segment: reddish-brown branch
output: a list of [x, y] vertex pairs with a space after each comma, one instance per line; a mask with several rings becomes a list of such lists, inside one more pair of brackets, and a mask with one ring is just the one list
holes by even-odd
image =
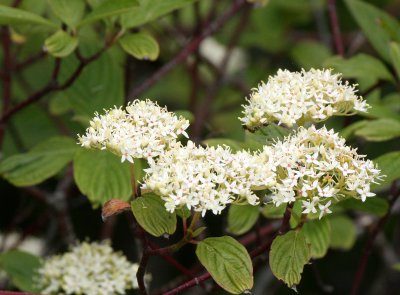
[[146, 80], [139, 86], [133, 89], [129, 94], [130, 99], [136, 98], [148, 89], [159, 80], [166, 74], [173, 69], [184, 60], [193, 52], [197, 49], [203, 40], [207, 37], [218, 31], [229, 19], [239, 11], [246, 2], [245, 0], [236, 0], [222, 15], [213, 22], [206, 26], [202, 33], [196, 37], [193, 38], [175, 57], [163, 66], [150, 77]]
[[333, 41], [335, 48], [336, 53], [342, 56], [344, 55], [344, 47], [340, 28], [336, 10], [336, 0], [328, 0], [328, 11], [331, 25], [331, 29], [333, 38]]
[[[9, 30], [7, 27], [2, 27], [2, 38], [3, 60], [3, 64], [4, 72], [2, 76], [3, 92], [3, 99], [2, 116], [7, 113], [10, 107], [11, 103], [11, 90], [12, 84], [11, 75], [12, 63], [11, 46], [11, 42]], [[2, 121], [0, 124], [0, 147], [2, 144], [5, 132], [6, 125]]]
[[383, 227], [387, 220], [390, 215], [391, 210], [394, 204], [400, 195], [400, 191], [396, 185], [396, 181], [394, 181], [391, 188], [391, 197], [389, 201], [389, 206], [388, 210], [384, 216], [380, 218], [378, 222], [375, 226], [371, 231], [368, 239], [359, 262], [358, 266], [353, 283], [351, 294], [353, 295], [357, 295], [359, 290], [360, 285], [361, 285], [364, 274], [375, 240], [378, 234]]
[[19, 63], [14, 66], [13, 71], [18, 71], [25, 68], [30, 65], [40, 60], [46, 56], [47, 54], [46, 52], [42, 51], [41, 51], [35, 55], [33, 55], [25, 60]]

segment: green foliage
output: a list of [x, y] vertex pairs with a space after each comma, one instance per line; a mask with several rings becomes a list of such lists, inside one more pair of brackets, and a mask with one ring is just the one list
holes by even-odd
[[269, 255], [269, 262], [271, 270], [276, 277], [284, 282], [289, 287], [299, 284], [303, 270], [305, 264], [310, 260], [311, 256], [310, 247], [306, 240], [305, 234], [300, 230], [291, 230], [285, 234], [276, 237], [272, 243]]
[[321, 258], [325, 256], [328, 250], [330, 243], [331, 235], [331, 231], [330, 224], [327, 218], [323, 218], [320, 220], [312, 220], [308, 221], [303, 225], [302, 230], [304, 233], [307, 242], [310, 246], [311, 256], [313, 258]]
[[152, 235], [158, 237], [165, 235], [170, 235], [174, 233], [176, 229], [176, 222], [177, 224], [176, 214], [167, 212], [164, 205], [164, 201], [158, 196], [152, 193], [149, 193], [135, 199], [132, 203], [132, 211], [134, 215], [136, 220], [143, 229]]
[[328, 217], [330, 223], [331, 229], [330, 248], [334, 249], [343, 250], [348, 250], [352, 248], [355, 242], [356, 238], [356, 228], [352, 220], [348, 217], [344, 215], [334, 215]]
[[29, 152], [12, 156], [7, 158], [0, 163], [0, 175], [16, 186], [27, 186], [37, 184], [55, 175], [73, 159], [75, 153], [79, 147], [76, 145], [75, 141], [70, 138], [60, 137], [54, 137], [36, 146], [31, 150]]
[[374, 48], [386, 61], [390, 61], [390, 49], [388, 45], [391, 40], [391, 34], [387, 31], [395, 32], [399, 30], [399, 25], [395, 19], [383, 11], [366, 2], [358, 0], [345, 0], [346, 3], [353, 16]]
[[124, 13], [133, 12], [133, 11], [137, 13], [137, 8], [139, 4], [137, 0], [105, 0], [99, 5], [94, 8], [77, 26], [82, 26], [90, 24], [96, 21], [105, 19], [107, 18], [124, 14]]
[[74, 169], [74, 178], [77, 185], [81, 192], [89, 198], [93, 206], [101, 205], [111, 199], [129, 200], [132, 194], [130, 178], [129, 164], [127, 163], [120, 164], [120, 158], [106, 151], [101, 151], [81, 149], [75, 156], [73, 161]]
[[47, 0], [47, 1], [53, 12], [59, 19], [70, 27], [75, 28], [81, 20], [84, 14], [85, 10], [85, 0]]
[[56, 57], [62, 58], [67, 56], [71, 54], [77, 47], [78, 45], [78, 39], [75, 37], [70, 35], [62, 30], [60, 30], [45, 40], [45, 47], [48, 52], [52, 55]]
[[380, 119], [376, 120], [370, 121], [364, 124], [353, 133], [358, 136], [362, 137], [369, 141], [384, 141], [396, 138], [400, 136], [400, 121], [392, 119]]
[[262, 145], [266, 145], [271, 144], [276, 140], [281, 140], [290, 133], [290, 130], [275, 124], [269, 124], [268, 126], [261, 128], [254, 132], [252, 132], [246, 131], [246, 142], [254, 143], [258, 143]]
[[228, 230], [232, 233], [238, 235], [244, 234], [248, 231], [254, 226], [258, 219], [260, 213], [258, 208], [260, 207], [247, 204], [245, 205], [238, 205], [232, 204], [229, 209], [228, 214]]
[[322, 44], [318, 42], [312, 41], [305, 41], [296, 45], [291, 51], [291, 55], [298, 65], [307, 70], [313, 68], [320, 68], [323, 63], [331, 56], [331, 52], [329, 48]]
[[253, 272], [251, 259], [245, 247], [233, 238], [228, 236], [222, 236], [224, 237], [207, 238], [198, 243], [196, 249], [196, 254], [201, 263], [207, 270], [215, 281], [225, 290], [233, 294], [241, 294], [247, 290], [251, 290], [253, 286]]
[[262, 211], [261, 212], [264, 217], [269, 218], [273, 218], [271, 219], [278, 218], [282, 218], [286, 209], [286, 204], [281, 204], [281, 205], [277, 207], [273, 204], [266, 204], [262, 209]]
[[149, 34], [145, 32], [138, 32], [140, 33], [135, 33], [124, 35], [119, 41], [119, 43], [124, 50], [129, 54], [138, 59], [143, 60], [149, 60], [153, 61], [157, 59], [159, 55], [159, 50], [160, 52], [159, 46], [156, 40]]
[[[393, 181], [399, 178], [400, 178], [400, 152], [396, 151], [397, 152], [393, 152], [387, 153], [375, 159], [374, 158], [374, 163], [376, 163], [378, 167], [381, 171], [382, 175], [385, 175], [379, 186], [382, 186], [386, 184], [390, 184]], [[373, 187], [374, 188], [378, 186], [377, 184], [374, 184]]]
[[388, 209], [388, 203], [385, 199], [377, 197], [370, 197], [372, 198], [367, 198], [365, 202], [351, 198], [340, 202], [336, 205], [338, 206], [345, 209], [351, 209], [371, 214], [381, 217], [385, 215], [387, 213]]
[[39, 292], [35, 286], [35, 278], [37, 270], [41, 267], [41, 261], [39, 257], [33, 255], [22, 251], [16, 250], [0, 253], [0, 270], [2, 270], [10, 277], [13, 284], [22, 291], [29, 292]]
[[390, 52], [391, 60], [392, 62], [397, 75], [397, 78], [400, 79], [400, 44], [397, 42], [391, 42], [390, 45]]
[[189, 4], [194, 2], [196, 0], [139, 0], [140, 6], [135, 10], [125, 14], [121, 16], [121, 24], [124, 29], [126, 29], [139, 26], [156, 19], [174, 10], [185, 6]]
[[25, 24], [29, 24], [38, 25], [46, 27], [51, 30], [58, 29], [58, 25], [38, 15], [21, 9], [13, 8], [2, 5], [0, 5], [0, 25], [6, 25]]

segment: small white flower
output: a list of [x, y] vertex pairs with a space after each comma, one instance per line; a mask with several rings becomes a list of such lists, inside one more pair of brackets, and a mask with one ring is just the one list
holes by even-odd
[[325, 205], [321, 205], [321, 204], [318, 205], [320, 212], [319, 219], [321, 219], [324, 215], [332, 213], [332, 212], [329, 208], [330, 204], [331, 206], [331, 201], [328, 201]]
[[361, 187], [356, 190], [359, 194], [362, 201], [363, 202], [365, 202], [367, 197], [372, 197], [376, 195], [375, 193], [370, 192], [370, 186], [368, 185]]

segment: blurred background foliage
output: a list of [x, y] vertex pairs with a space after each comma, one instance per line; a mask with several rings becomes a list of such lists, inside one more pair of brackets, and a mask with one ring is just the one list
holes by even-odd
[[[105, 153], [82, 151], [76, 143], [76, 134], [82, 134], [96, 111], [126, 104], [129, 100], [149, 98], [192, 120], [191, 138], [199, 143], [205, 140], [210, 144], [225, 143], [232, 146], [248, 138], [238, 119], [246, 96], [263, 80], [276, 73], [279, 68], [293, 70], [316, 68], [331, 68], [341, 73], [346, 80], [359, 84], [360, 93], [372, 107], [369, 113], [349, 118], [334, 118], [324, 123], [336, 130], [370, 159], [376, 159], [387, 178], [377, 192], [380, 198], [385, 199], [399, 190], [391, 183], [399, 177], [400, 88], [400, 0], [356, 0], [336, 1], [337, 24], [341, 34], [335, 44], [329, 5], [336, 2], [325, 0], [272, 0], [251, 2], [226, 0], [117, 0], [64, 0], [0, 0], [0, 19], [2, 37], [1, 64], [1, 135], [0, 189], [1, 193], [0, 220], [1, 231], [0, 246], [2, 250], [18, 247], [30, 236], [38, 237], [42, 244], [39, 255], [55, 253], [66, 248], [74, 240], [111, 238], [116, 249], [122, 249], [131, 259], [138, 260], [134, 237], [130, 235], [129, 225], [123, 215], [102, 223], [98, 207], [110, 198], [130, 199], [129, 167], [119, 164], [117, 157]], [[344, 214], [332, 217], [331, 226], [337, 228], [337, 235], [331, 239], [331, 249], [325, 258], [306, 268], [302, 282], [298, 289], [303, 294], [342, 294], [350, 291], [358, 261], [370, 230], [387, 209], [387, 203], [383, 202], [374, 209], [365, 209], [367, 215], [350, 203]], [[384, 231], [379, 233], [360, 294], [399, 294], [399, 273], [392, 268], [400, 256], [399, 206], [395, 204]], [[293, 292], [274, 279], [265, 262], [256, 270], [254, 294], [288, 294]], [[149, 269], [153, 276], [152, 290], [157, 290], [178, 276], [162, 259], [153, 259]], [[219, 235], [226, 231], [226, 213], [221, 216], [205, 216], [208, 235]], [[189, 267], [195, 263], [192, 249], [188, 247], [177, 258]], [[202, 294], [202, 288], [189, 289], [188, 294]], [[6, 242], [16, 231], [19, 235], [14, 243]], [[13, 284], [23, 289], [25, 285], [14, 278]], [[4, 280], [2, 288], [14, 286]], [[139, 161], [136, 166], [139, 174], [142, 168]], [[169, 243], [164, 239], [157, 239], [160, 244]], [[265, 218], [257, 226], [269, 223]]]

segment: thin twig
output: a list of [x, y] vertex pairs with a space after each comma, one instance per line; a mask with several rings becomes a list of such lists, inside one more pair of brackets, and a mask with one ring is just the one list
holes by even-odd
[[14, 71], [18, 71], [22, 69], [24, 69], [35, 62], [40, 60], [46, 56], [47, 56], [47, 53], [45, 51], [41, 51], [35, 55], [33, 55], [25, 60], [15, 65], [13, 69]]
[[353, 283], [351, 294], [353, 295], [357, 295], [359, 290], [368, 261], [376, 238], [378, 234], [386, 222], [391, 212], [391, 208], [398, 198], [400, 194], [400, 190], [397, 188], [396, 181], [393, 181], [391, 189], [391, 197], [389, 201], [389, 207], [385, 215], [381, 217], [376, 225], [372, 230], [365, 246], [361, 257], [358, 266]]
[[197, 49], [203, 40], [207, 37], [218, 31], [229, 19], [239, 11], [246, 2], [245, 0], [236, 0], [226, 12], [221, 15], [218, 19], [206, 26], [202, 33], [198, 36], [193, 38], [175, 57], [163, 66], [150, 77], [146, 80], [139, 86], [134, 88], [129, 94], [129, 97], [132, 99], [137, 97], [148, 89], [159, 80], [166, 74], [173, 69], [184, 60], [193, 52]]
[[328, 10], [330, 19], [332, 35], [333, 35], [333, 41], [335, 48], [336, 53], [342, 56], [344, 55], [344, 47], [339, 24], [336, 9], [336, 0], [328, 0]]

